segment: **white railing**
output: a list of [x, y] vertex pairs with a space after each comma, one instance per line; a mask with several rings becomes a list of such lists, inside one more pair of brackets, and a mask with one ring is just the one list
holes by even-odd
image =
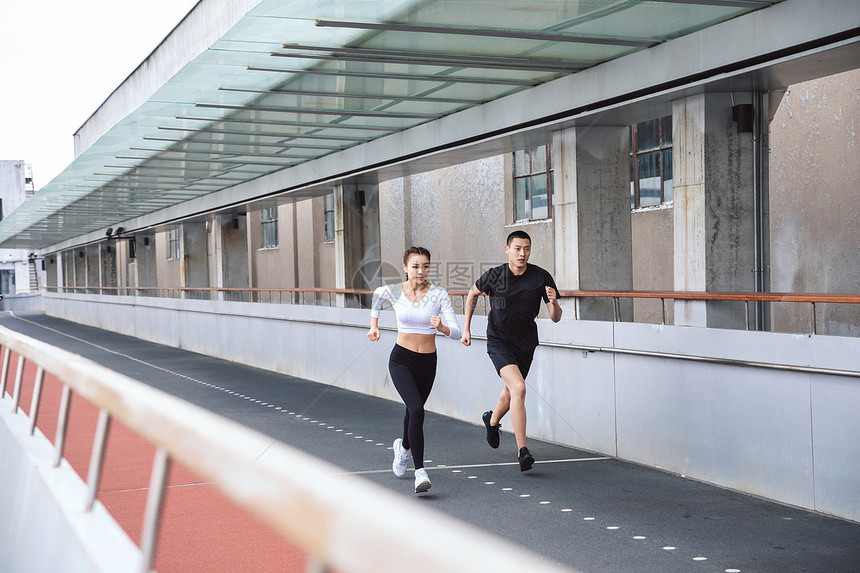
[[286, 539], [306, 553], [309, 572], [337, 571], [344, 573], [391, 573], [403, 571], [405, 554], [410, 573], [491, 571], [498, 572], [561, 573], [562, 568], [435, 511], [426, 508], [262, 434], [71, 353], [0, 327], [0, 346], [4, 350], [0, 380], [0, 399], [9, 393], [13, 363], [17, 363], [11, 394], [13, 414], [24, 415], [19, 405], [26, 361], [37, 365], [29, 417], [30, 435], [34, 434], [45, 372], [55, 376], [63, 386], [56, 436], [54, 466], [60, 466], [66, 435], [69, 403], [73, 393], [96, 406], [100, 411], [87, 480], [88, 496], [80, 503], [89, 512], [96, 500], [104, 453], [111, 420], [116, 420], [157, 447], [142, 530], [140, 563], [128, 569], [148, 573], [153, 562], [167, 471], [173, 459], [204, 479], [214, 482], [224, 494], [244, 510], [266, 522]]

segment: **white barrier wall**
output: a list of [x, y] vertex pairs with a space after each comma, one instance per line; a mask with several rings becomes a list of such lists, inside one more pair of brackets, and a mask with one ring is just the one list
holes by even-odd
[[87, 487], [66, 461], [58, 468], [53, 467], [54, 449], [50, 442], [37, 430], [35, 435], [29, 435], [29, 419], [21, 414], [11, 414], [12, 398], [0, 398], [0, 474], [4, 484], [0, 491], [0, 572], [38, 572], [61, 571], [65, 573], [118, 572], [134, 571], [141, 559], [140, 551], [98, 501], [91, 512], [84, 512]]
[[[795, 505], [860, 521], [860, 377], [792, 370], [797, 366], [860, 372], [860, 339], [563, 319], [559, 324], [539, 320], [541, 342], [527, 384], [528, 429], [530, 436], [628, 460]], [[369, 311], [326, 307], [125, 297], [47, 294], [44, 306], [48, 314], [136, 337], [393, 400], [399, 399], [387, 375], [387, 358], [397, 333], [385, 329], [378, 343], [366, 340]], [[474, 339], [469, 349], [452, 340], [439, 340], [437, 382], [427, 406], [430, 410], [479, 424], [481, 413], [495, 405], [501, 385], [485, 352], [485, 341]], [[473, 318], [473, 336], [484, 334], [485, 318]], [[393, 313], [384, 311], [380, 325], [393, 327]], [[747, 363], [772, 363], [780, 369], [765, 368]], [[730, 360], [733, 364], [703, 361], [699, 359]]]

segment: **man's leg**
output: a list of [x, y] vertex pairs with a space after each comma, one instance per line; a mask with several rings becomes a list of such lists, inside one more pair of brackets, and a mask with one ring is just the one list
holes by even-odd
[[499, 373], [505, 383], [505, 387], [501, 394], [497, 408], [493, 413], [491, 420], [491, 424], [495, 425], [504, 414], [510, 411], [512, 424], [517, 444], [517, 450], [526, 446], [526, 419], [525, 398], [526, 388], [524, 379], [518, 366], [510, 363], [502, 368]]
[[499, 424], [501, 419], [506, 415], [510, 408], [510, 391], [509, 393], [506, 383], [501, 392], [497, 406], [492, 412], [491, 421], [490, 420], [491, 425], [495, 426]]

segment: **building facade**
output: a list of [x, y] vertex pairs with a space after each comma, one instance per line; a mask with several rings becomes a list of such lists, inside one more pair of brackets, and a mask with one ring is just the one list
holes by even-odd
[[[41, 260], [37, 258], [35, 253], [24, 249], [7, 249], [0, 249], [0, 294], [23, 294], [37, 291], [40, 285], [44, 284], [45, 272]], [[34, 191], [29, 166], [22, 160], [0, 160], [0, 220], [11, 213], [33, 195]]]

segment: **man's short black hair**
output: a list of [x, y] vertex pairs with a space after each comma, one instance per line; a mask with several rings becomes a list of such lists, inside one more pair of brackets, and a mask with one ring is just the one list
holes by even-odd
[[530, 244], [531, 239], [527, 232], [521, 230], [517, 230], [510, 233], [507, 238], [506, 246], [510, 246], [511, 242], [515, 239], [524, 239], [529, 241]]

